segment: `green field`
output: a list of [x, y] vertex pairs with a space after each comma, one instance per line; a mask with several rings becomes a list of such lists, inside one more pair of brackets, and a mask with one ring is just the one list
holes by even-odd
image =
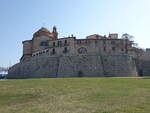
[[4, 80], [0, 80], [0, 113], [150, 113], [150, 79], [140, 78], [64, 78], [60, 79], [56, 78], [57, 79], [34, 79]]

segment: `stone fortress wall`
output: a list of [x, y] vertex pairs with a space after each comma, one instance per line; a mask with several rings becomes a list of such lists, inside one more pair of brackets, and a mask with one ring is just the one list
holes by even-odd
[[[58, 34], [55, 26], [52, 33], [45, 28], [42, 28], [34, 34], [32, 40], [23, 41], [23, 55], [21, 58], [19, 63], [13, 66], [9, 69], [8, 78], [27, 78], [60, 77], [80, 77], [84, 76], [91, 77], [101, 77], [105, 76], [107, 77], [112, 76], [116, 77], [117, 76], [138, 76], [140, 70], [144, 71], [142, 60], [139, 60], [138, 53], [140, 53], [135, 51], [137, 48], [132, 47], [132, 41], [125, 39], [119, 39], [117, 34], [111, 34], [107, 37], [96, 34], [88, 36], [84, 39], [77, 39], [73, 35], [69, 37], [63, 38], [57, 38]], [[145, 58], [144, 54], [140, 59]], [[149, 62], [148, 65], [149, 67]], [[148, 58], [149, 61], [149, 57]]]
[[135, 64], [135, 62], [131, 57], [127, 55], [105, 56], [97, 56], [99, 55], [91, 56], [84, 55], [82, 56], [73, 56], [53, 57], [40, 57], [32, 58], [30, 61], [19, 63], [14, 66], [9, 70], [9, 74], [8, 78], [42, 78], [47, 77], [45, 78], [52, 77], [119, 77], [134, 76], [138, 76]]
[[135, 56], [137, 56], [136, 59], [137, 69], [140, 76], [150, 76], [150, 49], [147, 48], [146, 50], [137, 50], [140, 51], [136, 53], [139, 53]]

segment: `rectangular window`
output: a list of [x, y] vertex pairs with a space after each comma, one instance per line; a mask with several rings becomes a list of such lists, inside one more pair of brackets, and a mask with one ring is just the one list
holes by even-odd
[[49, 45], [48, 42], [42, 42], [41, 41], [40, 46], [48, 46]]
[[86, 45], [88, 42], [87, 38], [85, 41]]
[[115, 43], [114, 39], [112, 42], [111, 40], [111, 44], [114, 45]]
[[106, 51], [106, 47], [104, 47], [103, 50]]
[[55, 47], [55, 42], [53, 42], [53, 47]]
[[54, 48], [52, 50], [52, 54], [55, 54], [56, 52]]
[[60, 45], [58, 40], [57, 45], [58, 47]]
[[67, 47], [65, 47], [63, 53], [67, 53], [68, 51]]
[[67, 45], [67, 40], [65, 40], [64, 44]]
[[77, 40], [77, 44], [81, 44], [81, 40]]
[[58, 41], [58, 46], [62, 46], [62, 42], [60, 41]]
[[60, 46], [62, 46], [62, 41], [58, 42], [60, 43]]
[[112, 50], [115, 51], [117, 49], [114, 47], [112, 47]]
[[95, 40], [95, 44], [97, 44], [97, 40]]
[[103, 44], [106, 44], [106, 40], [103, 40]]

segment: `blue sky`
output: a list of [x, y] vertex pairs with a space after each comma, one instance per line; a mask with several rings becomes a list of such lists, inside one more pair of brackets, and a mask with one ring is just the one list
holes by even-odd
[[150, 48], [149, 40], [150, 26], [150, 0], [0, 0], [0, 49], [1, 53], [0, 58], [0, 66], [5, 66], [12, 65], [18, 62], [22, 54], [22, 41], [27, 40], [32, 38], [33, 33], [43, 26], [51, 30], [54, 24], [57, 26], [59, 33], [59, 37], [69, 36], [69, 35], [73, 34], [79, 38], [85, 38], [87, 35], [96, 34], [106, 35], [110, 33], [118, 33], [120, 37], [124, 33], [128, 33], [134, 36], [135, 38], [134, 40], [138, 43], [140, 47], [145, 48]]

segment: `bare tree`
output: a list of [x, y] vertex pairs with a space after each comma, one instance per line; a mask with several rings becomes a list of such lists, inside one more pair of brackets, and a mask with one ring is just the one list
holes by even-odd
[[6, 67], [0, 67], [0, 72], [8, 72], [9, 67], [8, 69], [8, 67], [4, 68]]

